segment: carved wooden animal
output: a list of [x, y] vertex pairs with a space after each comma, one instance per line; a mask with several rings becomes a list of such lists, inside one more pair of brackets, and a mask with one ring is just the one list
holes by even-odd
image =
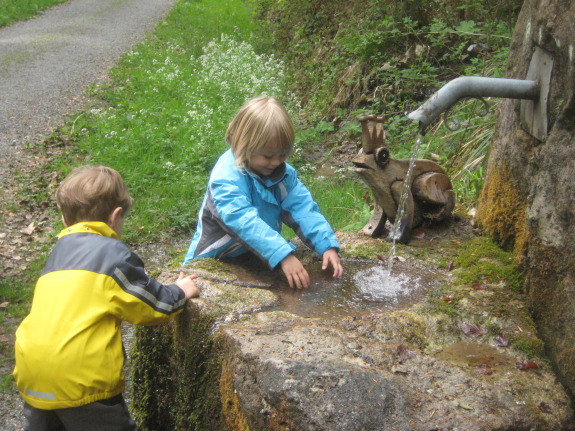
[[[375, 208], [369, 221], [362, 230], [365, 234], [373, 237], [380, 236], [384, 230], [386, 221], [395, 222], [398, 210], [398, 206], [403, 189], [410, 163], [410, 159], [390, 159], [389, 151], [385, 144], [385, 133], [383, 129], [383, 118], [372, 116], [359, 118], [362, 128], [362, 149], [353, 162], [355, 170], [372, 190], [375, 202]], [[401, 222], [398, 234], [397, 241], [401, 243], [408, 243], [411, 238], [411, 230], [425, 221], [437, 222], [449, 218], [455, 205], [455, 197], [450, 180], [441, 167], [435, 162], [424, 159], [419, 159], [415, 161], [406, 203], [406, 210]]]

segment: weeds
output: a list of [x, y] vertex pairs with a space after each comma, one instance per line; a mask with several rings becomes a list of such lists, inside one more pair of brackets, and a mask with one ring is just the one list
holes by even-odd
[[[298, 2], [274, 2], [258, 0], [258, 10], [272, 39], [272, 46], [284, 52], [293, 86], [302, 96], [304, 115], [309, 125], [329, 123], [336, 117], [342, 126], [357, 118], [357, 111], [385, 117], [389, 145], [394, 157], [401, 158], [409, 155], [417, 134], [417, 128], [404, 115], [420, 105], [447, 81], [461, 75], [503, 76], [511, 34], [521, 4], [519, 0], [502, 4], [486, 4], [470, 1], [455, 5], [444, 2], [379, 2], [337, 1], [327, 4], [315, 1], [303, 5]], [[491, 116], [482, 119], [479, 126], [469, 125], [457, 133], [437, 128], [421, 157], [433, 157], [445, 165], [458, 193], [458, 200], [470, 207], [474, 205], [480, 185], [477, 176], [481, 171], [489, 146], [494, 124]], [[466, 106], [456, 106], [457, 111], [468, 114]], [[474, 126], [478, 128], [477, 133], [469, 133]]]

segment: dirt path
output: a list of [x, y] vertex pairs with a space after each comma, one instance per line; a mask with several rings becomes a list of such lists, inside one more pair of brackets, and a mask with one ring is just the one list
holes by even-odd
[[[171, 8], [177, 0], [72, 0], [50, 10], [35, 18], [0, 29], [0, 187], [2, 195], [0, 199], [3, 215], [0, 219], [0, 277], [26, 270], [26, 260], [31, 254], [32, 235], [35, 218], [24, 206], [20, 209], [7, 208], [4, 204], [16, 185], [11, 180], [11, 172], [14, 168], [34, 170], [33, 155], [24, 152], [27, 142], [39, 142], [64, 123], [72, 113], [82, 110], [87, 100], [85, 90], [93, 83], [101, 82], [118, 59], [140, 41]], [[17, 431], [23, 430], [22, 403], [18, 394], [0, 394], [0, 431]], [[13, 331], [9, 328], [0, 328], [0, 342], [13, 342]]]

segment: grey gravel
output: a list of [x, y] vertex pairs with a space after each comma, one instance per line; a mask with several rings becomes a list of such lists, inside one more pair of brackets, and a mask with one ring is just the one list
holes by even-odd
[[[27, 158], [20, 156], [27, 143], [39, 142], [65, 123], [73, 113], [81, 111], [88, 101], [85, 91], [94, 83], [98, 84], [106, 79], [109, 70], [119, 58], [143, 39], [167, 13], [178, 0], [72, 0], [45, 12], [33, 19], [0, 28], [0, 188], [13, 168], [26, 168], [22, 165]], [[0, 431], [23, 431], [22, 401], [17, 393], [0, 394]]]

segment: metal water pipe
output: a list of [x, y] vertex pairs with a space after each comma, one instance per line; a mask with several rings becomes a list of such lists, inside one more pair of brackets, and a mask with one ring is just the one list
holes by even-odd
[[501, 98], [524, 99], [537, 101], [539, 97], [539, 85], [536, 81], [515, 79], [482, 77], [472, 76], [468, 77], [461, 77], [454, 79], [446, 84], [433, 95], [421, 106], [416, 110], [407, 115], [411, 120], [419, 121], [420, 131], [423, 135], [429, 125], [443, 113], [460, 100], [464, 98], [472, 98], [495, 97]]
[[533, 136], [542, 141], [546, 139], [548, 126], [547, 111], [547, 101], [549, 93], [553, 64], [553, 58], [551, 54], [537, 46], [533, 53], [527, 73], [526, 79], [495, 78], [474, 76], [457, 78], [447, 83], [433, 95], [420, 107], [406, 116], [411, 119], [419, 122], [420, 133], [424, 134], [428, 126], [443, 113], [460, 100], [466, 98], [477, 98], [481, 100], [485, 97], [492, 97], [518, 99], [522, 99], [520, 109], [520, 121], [523, 128]]

